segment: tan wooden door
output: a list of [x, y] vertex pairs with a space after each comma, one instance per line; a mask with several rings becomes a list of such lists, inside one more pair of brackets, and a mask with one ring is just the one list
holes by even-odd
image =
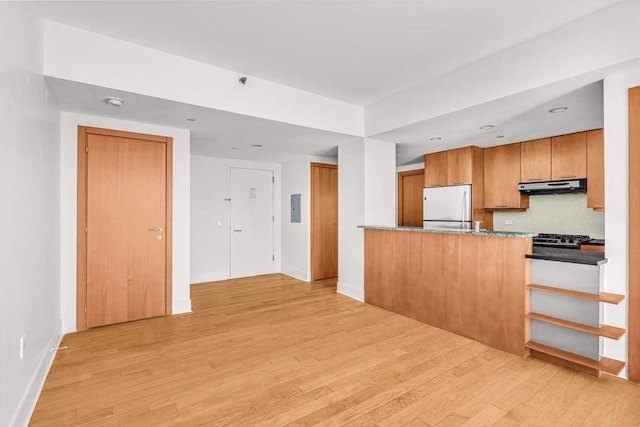
[[336, 165], [311, 163], [311, 272], [312, 280], [319, 280], [338, 276], [338, 170]]
[[153, 139], [93, 133], [87, 132], [86, 138], [86, 327], [93, 327], [164, 315], [166, 314], [167, 260], [167, 143]]
[[424, 170], [412, 170], [398, 173], [398, 225], [404, 226], [423, 227], [423, 196], [424, 174]]

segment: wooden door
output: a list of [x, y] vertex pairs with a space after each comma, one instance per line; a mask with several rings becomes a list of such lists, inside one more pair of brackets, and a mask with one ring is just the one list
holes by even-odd
[[447, 151], [443, 151], [441, 152], [427, 154], [424, 156], [425, 168], [425, 175], [424, 187], [434, 187], [447, 185]]
[[311, 280], [319, 280], [338, 276], [338, 170], [336, 165], [311, 163]]
[[447, 151], [447, 185], [453, 185], [472, 184], [473, 156], [473, 147], [467, 147], [463, 148], [455, 149]]
[[521, 164], [520, 159], [521, 153], [520, 144], [516, 143], [488, 148], [484, 150], [484, 203], [485, 209], [523, 209], [528, 207], [528, 197], [521, 195], [517, 188], [521, 175], [520, 168]]
[[398, 226], [406, 226], [423, 227], [423, 203], [424, 169], [398, 172]]
[[578, 178], [586, 178], [586, 132], [577, 133], [553, 137], [551, 145], [552, 149], [551, 157], [552, 161], [552, 180], [558, 180]]
[[551, 179], [551, 138], [540, 139], [520, 143], [521, 153], [521, 182], [528, 182], [547, 181]]
[[587, 132], [587, 207], [600, 211], [604, 210], [605, 206], [604, 174], [604, 142], [603, 129], [600, 129]]
[[105, 325], [170, 314], [170, 242], [171, 232], [170, 201], [171, 187], [170, 180], [171, 138], [79, 127], [79, 183], [78, 308], [78, 329]]

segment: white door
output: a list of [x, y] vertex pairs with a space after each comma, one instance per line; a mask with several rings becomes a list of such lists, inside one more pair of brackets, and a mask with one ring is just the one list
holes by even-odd
[[274, 273], [274, 248], [273, 171], [238, 168], [230, 168], [230, 273], [230, 277], [244, 277], [270, 273]]

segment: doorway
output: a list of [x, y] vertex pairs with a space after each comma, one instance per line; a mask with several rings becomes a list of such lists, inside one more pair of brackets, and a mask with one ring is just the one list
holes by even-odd
[[234, 278], [273, 273], [275, 261], [274, 244], [274, 171], [268, 170], [249, 169], [232, 167], [229, 170], [230, 226], [230, 277]]
[[173, 138], [78, 126], [78, 133], [77, 321], [77, 330], [171, 314], [172, 161]]
[[317, 163], [311, 163], [311, 281], [337, 277], [338, 273], [338, 169], [337, 165]]
[[399, 226], [423, 227], [423, 198], [424, 176], [424, 169], [418, 169], [401, 172], [398, 172], [398, 208], [397, 217]]

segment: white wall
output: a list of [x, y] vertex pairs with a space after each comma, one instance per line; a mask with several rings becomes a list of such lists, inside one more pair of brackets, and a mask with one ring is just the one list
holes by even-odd
[[[640, 67], [629, 71], [608, 77], [604, 81], [604, 129], [605, 151], [605, 204], [606, 208], [605, 225], [606, 255], [608, 259], [605, 272], [606, 289], [611, 292], [628, 295], [628, 262], [638, 262], [638, 260], [629, 260], [628, 245], [629, 202], [628, 195], [628, 89], [640, 85]], [[625, 300], [618, 306], [604, 305], [604, 319], [605, 323], [628, 328], [627, 301]], [[627, 339], [626, 334], [620, 341], [605, 340], [604, 352], [606, 356], [627, 361]], [[626, 376], [626, 368], [622, 375]]]
[[365, 225], [376, 225], [395, 226], [397, 222], [397, 211], [396, 194], [397, 190], [396, 159], [396, 143], [381, 141], [373, 139], [365, 139], [365, 155], [364, 176], [365, 186], [364, 215]]
[[443, 115], [531, 89], [562, 81], [628, 61], [639, 57], [640, 26], [637, 19], [640, 14], [640, 1], [629, 0], [616, 3], [609, 7], [474, 62], [365, 107], [365, 136], [371, 136], [400, 127]]
[[[60, 234], [60, 217], [59, 116], [51, 94], [42, 75], [42, 22], [31, 17], [27, 5], [0, 3], [0, 125], [2, 154], [0, 158], [0, 197], [3, 207], [0, 211], [0, 223], [4, 226], [0, 243], [0, 425], [26, 425], [34, 407], [54, 354], [50, 350], [57, 347], [61, 338], [59, 254]], [[24, 335], [26, 346], [24, 358], [19, 359], [19, 338]]]
[[189, 191], [190, 179], [190, 131], [185, 129], [172, 128], [142, 123], [65, 112], [61, 114], [61, 127], [60, 131], [62, 180], [61, 197], [62, 208], [61, 265], [63, 329], [65, 333], [76, 331], [76, 295], [77, 183], [77, 126], [88, 126], [173, 137], [173, 182], [172, 289], [174, 314], [189, 312], [191, 308], [189, 282], [190, 268], [190, 233], [190, 195]]
[[[311, 281], [310, 248], [311, 240], [310, 219], [310, 201], [311, 197], [310, 188], [310, 162], [337, 164], [337, 159], [326, 157], [307, 156], [297, 161], [282, 164], [282, 273], [306, 281]], [[301, 194], [301, 223], [290, 223], [290, 198], [292, 194]]]
[[337, 292], [361, 301], [364, 300], [364, 233], [357, 225], [377, 225], [396, 226], [396, 187], [395, 144], [370, 139], [339, 146], [338, 164], [339, 168], [339, 272]]
[[268, 170], [273, 170], [275, 179], [274, 194], [274, 242], [276, 262], [274, 268], [277, 273], [281, 270], [281, 182], [281, 164], [238, 160], [192, 155], [191, 160], [191, 275], [190, 279], [191, 283], [200, 283], [219, 280], [225, 280], [229, 278], [229, 250], [230, 246], [229, 209], [229, 203], [223, 199], [229, 198], [229, 168], [233, 167]]
[[45, 46], [44, 75], [110, 88], [231, 112], [319, 129], [359, 136], [364, 134], [364, 107], [336, 100], [255, 77], [249, 76], [246, 86], [238, 83], [238, 78], [243, 74], [80, 29], [48, 21], [45, 24]]

